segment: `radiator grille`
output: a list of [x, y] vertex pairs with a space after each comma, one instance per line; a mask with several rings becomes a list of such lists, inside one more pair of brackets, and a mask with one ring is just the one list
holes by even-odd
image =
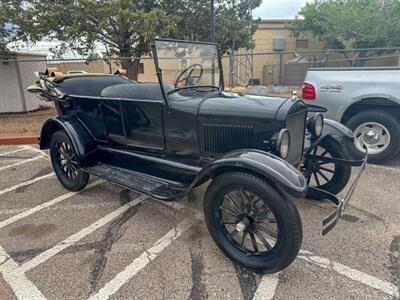
[[289, 131], [291, 139], [290, 148], [288, 156], [286, 159], [290, 164], [297, 165], [301, 161], [302, 157], [303, 148], [305, 131], [305, 125], [307, 110], [302, 110], [290, 115], [287, 118], [286, 127]]
[[251, 147], [253, 143], [253, 127], [251, 126], [230, 124], [206, 123], [203, 123], [203, 151], [206, 153], [224, 153], [232, 150]]

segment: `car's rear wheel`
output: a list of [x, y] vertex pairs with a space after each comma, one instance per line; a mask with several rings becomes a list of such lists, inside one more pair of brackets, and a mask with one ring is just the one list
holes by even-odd
[[[307, 184], [312, 187], [315, 187], [326, 191], [335, 195], [344, 189], [350, 179], [351, 173], [351, 166], [337, 163], [324, 162], [323, 160], [311, 158], [305, 162], [303, 171], [307, 180]], [[312, 154], [318, 157], [325, 158], [331, 158], [348, 159], [348, 158], [341, 145], [334, 139], [329, 137], [322, 140], [320, 144], [313, 150]], [[312, 198], [317, 199], [321, 198], [317, 195], [312, 195]]]
[[89, 174], [82, 172], [79, 168], [79, 161], [78, 156], [67, 134], [62, 130], [60, 130], [55, 132], [52, 136], [50, 144], [50, 153], [52, 165], [55, 173], [62, 185], [66, 188], [71, 191], [78, 191], [84, 188], [87, 184], [89, 179]]
[[204, 202], [204, 211], [206, 223], [212, 237], [221, 250], [233, 261], [247, 268], [260, 272], [270, 273], [277, 272], [287, 267], [295, 258], [300, 250], [302, 239], [302, 225], [298, 211], [292, 200], [284, 197], [272, 186], [260, 178], [246, 173], [236, 172], [229, 172], [216, 177], [207, 190]]
[[348, 120], [346, 124], [349, 128], [353, 130], [355, 143], [351, 154], [355, 157], [359, 157], [365, 152], [364, 147], [367, 147], [368, 151], [368, 162], [378, 164], [383, 163], [394, 158], [400, 152], [400, 120], [388, 112], [377, 110], [379, 111], [365, 111], [357, 114]]

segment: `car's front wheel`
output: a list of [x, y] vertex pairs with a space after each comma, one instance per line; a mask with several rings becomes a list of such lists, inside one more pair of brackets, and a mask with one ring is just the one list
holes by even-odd
[[364, 147], [368, 147], [368, 162], [378, 164], [383, 163], [395, 157], [400, 152], [400, 120], [388, 112], [376, 110], [378, 111], [366, 111], [356, 114], [346, 122], [346, 126], [353, 130], [354, 134], [355, 146], [352, 150], [352, 155], [355, 157], [361, 156], [365, 152]]
[[217, 176], [210, 185], [206, 193], [204, 203], [204, 211], [206, 223], [212, 237], [221, 250], [233, 261], [245, 267], [259, 272], [272, 273], [280, 271], [290, 265], [297, 255], [300, 249], [302, 240], [302, 225], [298, 211], [292, 200], [282, 196], [275, 188], [259, 177], [247, 173], [231, 172]]
[[[315, 187], [323, 190], [335, 195], [342, 191], [346, 186], [350, 179], [351, 173], [351, 166], [343, 164], [323, 161], [323, 158], [329, 158], [348, 159], [347, 155], [344, 151], [342, 146], [339, 142], [332, 138], [328, 137], [328, 138], [323, 139], [319, 145], [313, 149], [312, 154], [317, 158], [311, 158], [305, 161], [303, 168], [303, 171], [307, 180], [307, 184], [312, 187]], [[309, 194], [309, 197], [315, 199], [320, 199], [320, 195]]]
[[55, 173], [62, 185], [66, 188], [71, 191], [78, 191], [84, 188], [87, 184], [89, 179], [89, 174], [82, 172], [79, 168], [79, 163], [78, 156], [67, 134], [62, 130], [60, 130], [55, 132], [52, 136], [50, 144], [50, 153], [52, 165]]

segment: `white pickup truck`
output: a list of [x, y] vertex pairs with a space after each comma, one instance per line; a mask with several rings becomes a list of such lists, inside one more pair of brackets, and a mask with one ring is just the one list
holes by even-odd
[[361, 68], [315, 68], [309, 69], [306, 75], [302, 91], [303, 99], [307, 102], [327, 108], [326, 117], [341, 122], [354, 131], [355, 147], [352, 154], [356, 156], [361, 153], [364, 147], [368, 148], [369, 162], [379, 164], [394, 158], [400, 151], [400, 67], [363, 67]]

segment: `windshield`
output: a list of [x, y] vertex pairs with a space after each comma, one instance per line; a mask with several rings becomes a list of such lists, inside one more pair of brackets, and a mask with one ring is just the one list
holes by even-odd
[[191, 42], [187, 42], [168, 40], [156, 40], [155, 43], [158, 61], [158, 65], [161, 70], [163, 82], [165, 84], [171, 84], [173, 90], [190, 87], [203, 86], [220, 86], [220, 73], [218, 61], [218, 54], [217, 45], [213, 44], [207, 44]]

